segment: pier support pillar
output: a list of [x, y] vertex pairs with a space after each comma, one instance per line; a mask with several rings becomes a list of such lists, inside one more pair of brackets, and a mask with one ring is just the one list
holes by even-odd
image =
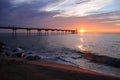
[[27, 29], [27, 37], [31, 36], [30, 35], [30, 29]]
[[39, 37], [41, 34], [41, 30], [36, 30], [38, 31], [37, 34]]
[[13, 30], [12, 35], [14, 38], [16, 35], [16, 30]]
[[77, 31], [71, 31], [72, 34], [77, 34]]
[[17, 29], [16, 28], [12, 28], [12, 36], [15, 37], [16, 37], [16, 33], [17, 35], [16, 31]]
[[49, 30], [45, 30], [45, 35], [49, 35]]

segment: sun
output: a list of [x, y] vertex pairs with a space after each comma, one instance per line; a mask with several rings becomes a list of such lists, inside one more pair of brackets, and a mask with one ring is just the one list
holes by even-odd
[[81, 28], [78, 32], [83, 33], [87, 31], [83, 29], [82, 30]]

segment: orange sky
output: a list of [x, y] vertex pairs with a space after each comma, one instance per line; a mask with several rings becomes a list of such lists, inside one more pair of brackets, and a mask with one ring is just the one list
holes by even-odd
[[100, 23], [102, 22], [97, 20], [95, 21], [96, 20], [90, 21], [91, 20], [86, 20], [82, 19], [84, 20], [78, 21], [78, 20], [73, 22], [73, 25], [71, 22], [72, 27], [71, 25], [71, 28], [77, 28], [79, 31], [79, 29], [83, 29], [87, 31], [88, 32], [120, 32], [120, 25], [116, 25], [115, 23]]
[[1, 0], [0, 5], [2, 5], [0, 8], [1, 9], [0, 14], [0, 27], [1, 25], [3, 26], [14, 25], [17, 27], [31, 27], [40, 28], [65, 29], [84, 29], [89, 32], [120, 32], [120, 0], [34, 0]]
[[87, 31], [88, 32], [120, 32], [120, 26], [110, 25], [102, 24], [91, 22], [93, 23], [86, 23], [81, 25], [81, 24], [76, 25], [77, 29], [83, 29]]

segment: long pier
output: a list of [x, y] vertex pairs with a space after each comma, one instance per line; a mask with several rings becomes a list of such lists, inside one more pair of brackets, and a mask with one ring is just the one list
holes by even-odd
[[22, 27], [17, 27], [13, 26], [10, 26], [6, 27], [0, 27], [0, 29], [8, 29], [12, 30], [12, 35], [15, 36], [16, 36], [17, 32], [17, 30], [26, 30], [27, 32], [27, 36], [31, 36], [30, 35], [31, 32], [29, 31], [33, 30], [37, 30], [37, 34], [40, 36], [41, 33], [43, 32], [47, 34], [49, 34], [49, 30], [51, 32], [55, 32], [68, 33], [68, 32], [72, 34], [76, 34], [78, 32], [76, 30], [72, 30], [64, 29], [56, 29], [42, 28], [36, 28]]

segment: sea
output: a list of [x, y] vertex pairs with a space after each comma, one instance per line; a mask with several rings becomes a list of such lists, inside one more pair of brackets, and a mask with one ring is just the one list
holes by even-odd
[[70, 34], [44, 34], [44, 33], [38, 36], [36, 33], [32, 33], [28, 37], [26, 33], [17, 33], [16, 36], [12, 36], [12, 33], [0, 33], [0, 42], [2, 42], [6, 44], [6, 46], [12, 48], [10, 49], [14, 49], [18, 47], [22, 47], [26, 52], [31, 52], [37, 55], [40, 55], [43, 59], [48, 60], [49, 60], [64, 64], [71, 65], [86, 69], [102, 73], [107, 74], [118, 76], [120, 75], [120, 68], [113, 67], [108, 65], [97, 63], [92, 62], [86, 59], [81, 57], [81, 53], [79, 52], [88, 52], [93, 53], [97, 55], [102, 55], [111, 57], [115, 58], [120, 59], [120, 33], [88, 33]]

